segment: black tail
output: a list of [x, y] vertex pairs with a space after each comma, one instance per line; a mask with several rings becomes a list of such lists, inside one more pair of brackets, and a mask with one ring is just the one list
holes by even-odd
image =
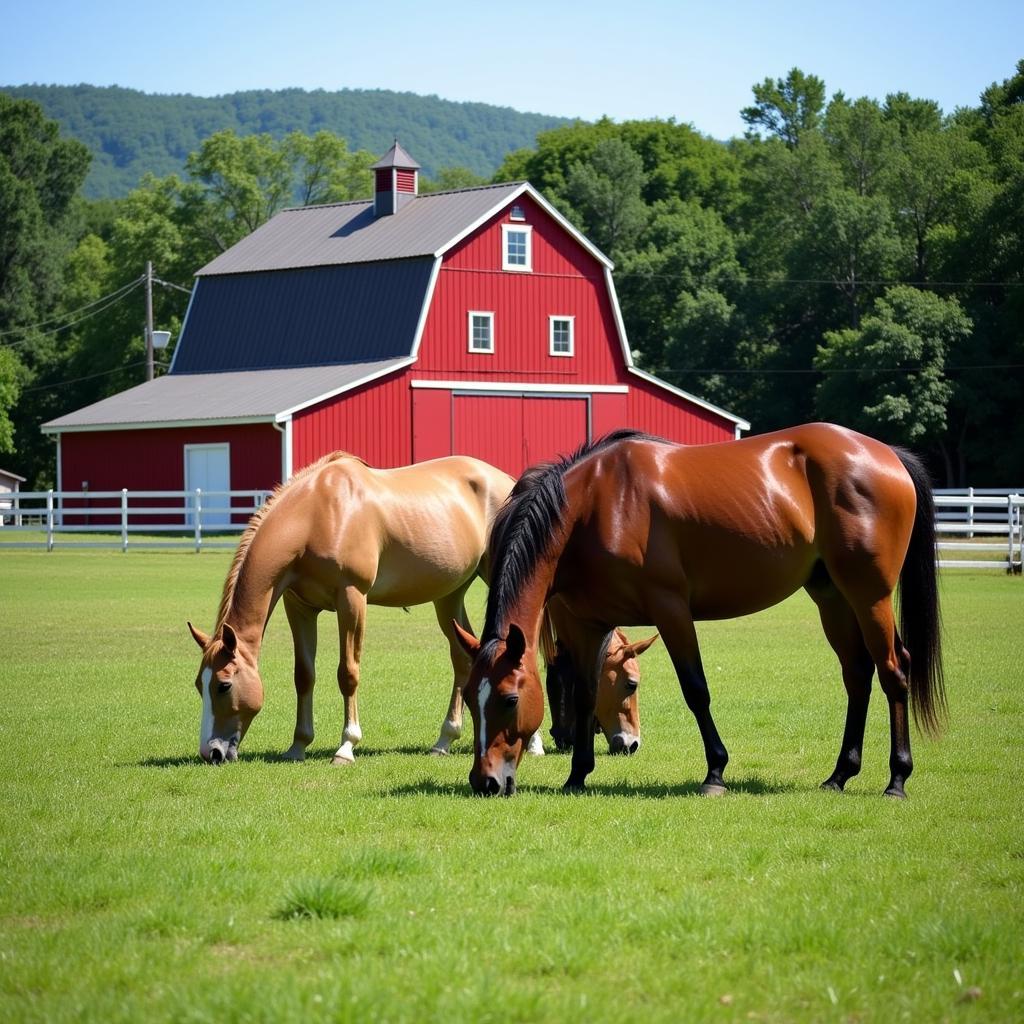
[[941, 621], [935, 560], [936, 555], [935, 508], [928, 471], [917, 457], [904, 449], [894, 448], [914, 485], [917, 497], [917, 509], [909, 546], [900, 577], [900, 630], [903, 642], [911, 656], [909, 685], [914, 721], [923, 732], [934, 736], [940, 733], [947, 714], [941, 651]]

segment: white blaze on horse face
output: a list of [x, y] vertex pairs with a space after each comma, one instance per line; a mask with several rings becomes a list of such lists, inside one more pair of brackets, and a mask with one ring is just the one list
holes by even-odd
[[209, 743], [212, 737], [214, 723], [212, 701], [210, 690], [213, 674], [212, 668], [207, 667], [202, 670], [201, 677], [203, 705], [200, 732], [200, 754], [205, 758], [209, 752]]
[[488, 678], [484, 678], [481, 682], [478, 694], [479, 722], [479, 748], [481, 757], [485, 757], [487, 748], [486, 735], [486, 730], [485, 707], [491, 692], [491, 683]]

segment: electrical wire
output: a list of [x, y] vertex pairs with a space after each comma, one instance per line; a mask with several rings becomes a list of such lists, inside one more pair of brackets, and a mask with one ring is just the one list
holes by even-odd
[[125, 364], [110, 370], [61, 381], [50, 384], [37, 385], [20, 389], [20, 394], [42, 391], [53, 391], [66, 386], [101, 377], [109, 376], [126, 370], [132, 369], [146, 365], [146, 359], [133, 363]]
[[[108, 294], [76, 309], [33, 325], [9, 329], [0, 333], [0, 338], [15, 334], [25, 334], [65, 319], [92, 307], [111, 300], [103, 309], [97, 310], [75, 321], [58, 327], [43, 334], [56, 333], [101, 312], [115, 302], [126, 296], [129, 292], [144, 282], [144, 275]], [[24, 342], [10, 343], [9, 347]]]

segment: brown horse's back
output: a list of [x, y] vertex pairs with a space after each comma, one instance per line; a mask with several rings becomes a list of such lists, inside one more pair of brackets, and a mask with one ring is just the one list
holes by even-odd
[[[651, 601], [672, 593], [686, 600], [695, 619], [739, 616], [770, 607], [805, 585], [820, 562], [840, 586], [855, 562], [857, 585], [888, 593], [896, 583], [909, 541], [915, 506], [915, 488], [892, 448], [870, 438], [829, 424], [811, 424], [746, 439], [707, 446], [676, 446], [649, 440], [628, 440], [612, 446], [571, 468], [565, 477], [567, 491], [578, 488], [602, 493], [587, 531], [579, 529], [572, 543], [592, 549], [584, 562], [592, 579], [579, 580], [570, 588], [584, 597], [590, 589], [606, 604], [607, 588], [599, 586], [614, 561], [624, 585], [611, 621], [627, 624], [653, 621]], [[907, 524], [905, 529], [890, 530], [892, 522]], [[865, 579], [863, 566], [876, 567]]]

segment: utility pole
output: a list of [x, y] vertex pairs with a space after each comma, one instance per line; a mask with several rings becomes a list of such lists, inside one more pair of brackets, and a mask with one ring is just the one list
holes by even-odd
[[151, 382], [154, 378], [153, 316], [152, 290], [153, 274], [151, 261], [147, 261], [145, 275], [146, 318], [145, 329], [146, 369], [146, 380]]

